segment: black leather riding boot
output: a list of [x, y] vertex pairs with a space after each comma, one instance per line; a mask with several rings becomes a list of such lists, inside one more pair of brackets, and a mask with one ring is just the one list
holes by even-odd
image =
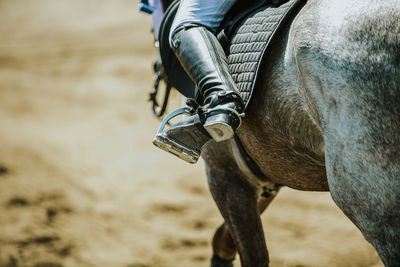
[[204, 98], [204, 102], [202, 107], [198, 108], [196, 114], [187, 117], [163, 131], [162, 126], [153, 143], [161, 148], [174, 154], [191, 163], [196, 162], [201, 152], [201, 148], [211, 137], [218, 142], [232, 138], [241, 121], [241, 114], [244, 110], [244, 106], [241, 98], [237, 91], [236, 86], [229, 72], [226, 56], [216, 37], [208, 30], [204, 27], [197, 25], [190, 25], [181, 28], [175, 31], [172, 36], [172, 48], [185, 70], [196, 84]]
[[198, 87], [205, 100], [202, 109], [205, 113], [205, 121], [203, 126], [216, 142], [227, 140], [233, 137], [234, 133], [241, 123], [240, 114], [243, 112], [244, 106], [235, 84], [229, 72], [226, 56], [217, 38], [208, 30], [204, 27], [196, 25], [190, 25], [177, 30], [172, 36], [172, 43], [173, 49], [179, 60], [186, 71]]

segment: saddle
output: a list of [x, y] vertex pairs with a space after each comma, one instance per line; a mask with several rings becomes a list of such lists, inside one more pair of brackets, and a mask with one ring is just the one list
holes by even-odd
[[[227, 55], [230, 72], [247, 107], [249, 103], [258, 78], [259, 67], [265, 58], [266, 53], [274, 37], [285, 24], [294, 18], [305, 4], [307, 0], [267, 0], [249, 1], [239, 0], [231, 9], [226, 16], [217, 34], [219, 40]], [[198, 103], [202, 102], [201, 96], [193, 83], [182, 67], [169, 45], [169, 31], [178, 8], [179, 4], [179, 0], [175, 0], [166, 11], [163, 21], [160, 27], [159, 42], [160, 54], [162, 62], [168, 82], [186, 97], [196, 99]]]

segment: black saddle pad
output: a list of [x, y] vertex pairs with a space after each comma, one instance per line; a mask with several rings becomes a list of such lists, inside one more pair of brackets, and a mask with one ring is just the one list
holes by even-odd
[[261, 7], [247, 15], [241, 20], [240, 24], [235, 26], [235, 30], [231, 35], [229, 49], [226, 49], [228, 54], [228, 61], [231, 74], [238, 87], [241, 95], [247, 106], [250, 100], [257, 78], [258, 70], [265, 53], [269, 46], [274, 35], [288, 19], [292, 18], [299, 12], [301, 5], [305, 4], [306, 0], [291, 0], [279, 6], [268, 4]]

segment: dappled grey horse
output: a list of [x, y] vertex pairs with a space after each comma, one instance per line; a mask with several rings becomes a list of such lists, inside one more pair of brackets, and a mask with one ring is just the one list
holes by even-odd
[[[296, 189], [312, 191], [330, 191], [334, 201], [359, 229], [367, 240], [373, 245], [386, 266], [400, 266], [400, 58], [400, 0], [310, 0], [285, 32], [275, 39], [269, 61], [263, 67], [261, 88], [257, 88], [242, 124], [237, 133], [245, 149], [262, 170], [273, 182]], [[211, 141], [204, 147], [202, 155], [206, 163], [209, 188], [226, 222], [217, 231], [213, 240], [214, 253], [223, 259], [231, 260], [239, 253], [242, 266], [268, 266], [269, 258], [263, 232], [260, 215], [277, 193], [273, 191], [266, 197], [261, 197], [263, 183], [259, 181], [238, 161], [236, 147], [233, 141], [218, 143]], [[229, 262], [219, 261], [220, 266], [231, 266]]]

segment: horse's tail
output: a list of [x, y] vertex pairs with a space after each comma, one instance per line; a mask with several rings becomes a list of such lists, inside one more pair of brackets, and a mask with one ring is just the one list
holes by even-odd
[[376, 1], [339, 1], [321, 0], [311, 2], [297, 19], [292, 30], [292, 46], [304, 88], [303, 93], [313, 109], [317, 111], [324, 135], [326, 162], [329, 184], [334, 200], [362, 231], [364, 235], [375, 247], [387, 266], [397, 266], [400, 261], [400, 207], [400, 71], [400, 7], [398, 0]]

